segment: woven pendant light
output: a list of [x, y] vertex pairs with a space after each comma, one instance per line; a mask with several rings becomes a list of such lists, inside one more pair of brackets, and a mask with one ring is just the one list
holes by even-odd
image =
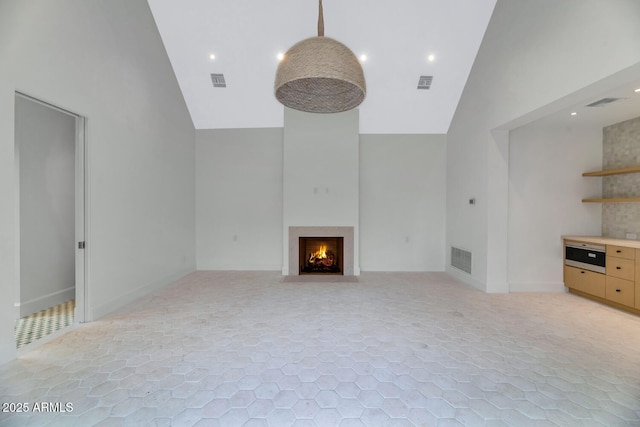
[[312, 37], [297, 43], [286, 52], [277, 69], [275, 84], [275, 95], [279, 102], [290, 108], [302, 111], [316, 113], [334, 113], [346, 111], [354, 108], [361, 104], [366, 94], [366, 85], [363, 71], [359, 60], [347, 46], [333, 39], [324, 36], [324, 28], [322, 0], [319, 0], [318, 37]]

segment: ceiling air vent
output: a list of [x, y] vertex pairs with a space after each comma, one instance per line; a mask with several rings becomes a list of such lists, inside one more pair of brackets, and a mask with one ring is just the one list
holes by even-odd
[[614, 102], [625, 99], [627, 98], [614, 98], [606, 97], [587, 105], [587, 107], [600, 107], [605, 106]]
[[433, 76], [420, 76], [418, 84], [417, 89], [428, 90], [430, 89], [433, 80]]
[[224, 88], [226, 87], [226, 83], [225, 79], [224, 74], [217, 74], [211, 73], [211, 78], [213, 85], [214, 88]]

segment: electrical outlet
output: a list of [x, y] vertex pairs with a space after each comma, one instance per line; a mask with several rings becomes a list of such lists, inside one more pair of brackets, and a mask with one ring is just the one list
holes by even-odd
[[626, 233], [626, 239], [633, 240], [637, 240], [637, 234], [635, 233]]

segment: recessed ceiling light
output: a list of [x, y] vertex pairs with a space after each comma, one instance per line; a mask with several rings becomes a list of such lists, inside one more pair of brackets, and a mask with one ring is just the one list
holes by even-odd
[[215, 58], [216, 58], [214, 54], [210, 54], [209, 56], [210, 60], [215, 60]]
[[433, 54], [429, 54], [427, 58], [429, 62], [433, 62], [435, 59], [435, 55]]
[[640, 88], [637, 88], [637, 90], [636, 88], [634, 92], [639, 93], [640, 93]]
[[577, 112], [571, 112], [571, 116], [577, 116]]
[[362, 54], [360, 57], [360, 61], [363, 62], [365, 62], [367, 60], [367, 56], [366, 54]]
[[284, 59], [284, 53], [281, 52], [277, 54], [277, 58], [279, 61], [283, 61], [281, 60]]

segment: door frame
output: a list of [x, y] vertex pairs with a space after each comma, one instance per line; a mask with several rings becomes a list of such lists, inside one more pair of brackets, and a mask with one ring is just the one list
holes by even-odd
[[[88, 197], [87, 174], [87, 121], [86, 117], [69, 110], [16, 90], [15, 96], [34, 102], [70, 116], [75, 119], [75, 216], [75, 304], [74, 323], [83, 323], [87, 321], [88, 293], [88, 259], [87, 240], [88, 212], [87, 205]], [[16, 206], [17, 220], [16, 258], [18, 298], [19, 303], [20, 287], [20, 209], [19, 197], [20, 191], [20, 165], [19, 158], [20, 152], [18, 144], [15, 144], [17, 187], [17, 202]], [[80, 247], [79, 242], [84, 242], [84, 248]]]

